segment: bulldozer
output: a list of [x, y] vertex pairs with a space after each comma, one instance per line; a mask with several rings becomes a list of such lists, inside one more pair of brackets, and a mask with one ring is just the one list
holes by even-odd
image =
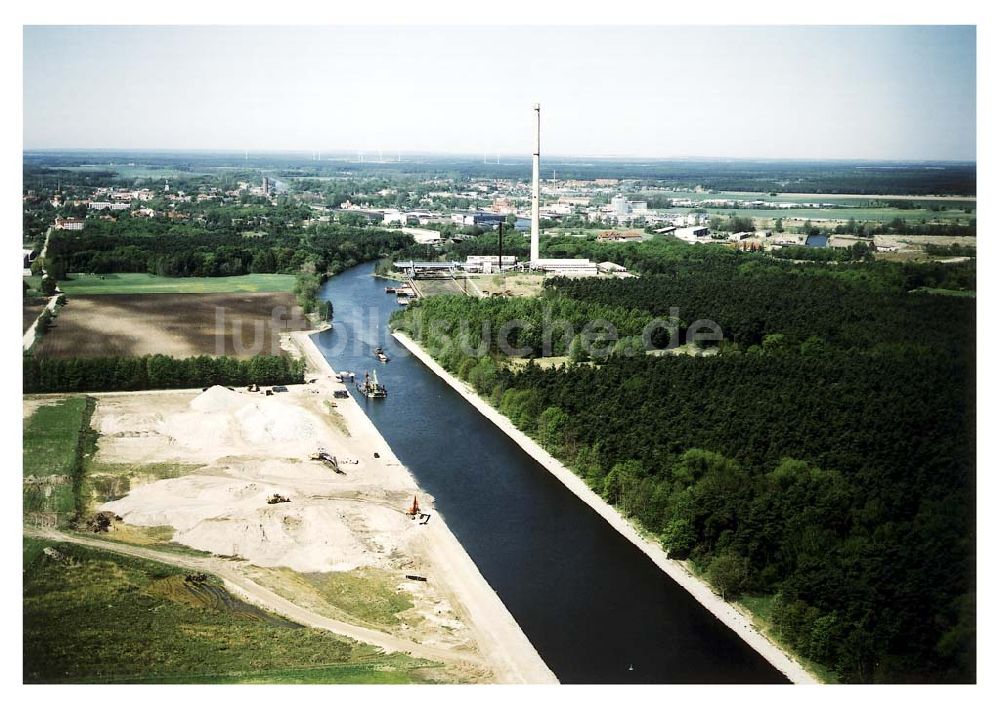
[[340, 467], [337, 458], [321, 448], [314, 453], [309, 457], [312, 460], [321, 462], [334, 470], [338, 474], [342, 475], [346, 474]]
[[267, 499], [267, 503], [269, 504], [286, 503], [291, 502], [290, 498], [285, 497], [280, 494], [276, 493]]

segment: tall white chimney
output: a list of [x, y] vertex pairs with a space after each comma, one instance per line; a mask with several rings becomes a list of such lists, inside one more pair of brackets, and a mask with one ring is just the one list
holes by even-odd
[[540, 151], [540, 106], [537, 102], [534, 106], [536, 114], [536, 144], [532, 159], [532, 204], [530, 250], [530, 263], [537, 263], [540, 257], [539, 252], [539, 210], [540, 188], [540, 167], [539, 163]]

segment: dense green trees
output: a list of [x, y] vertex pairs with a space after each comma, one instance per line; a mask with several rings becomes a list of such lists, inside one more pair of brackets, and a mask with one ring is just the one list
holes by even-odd
[[292, 228], [280, 223], [270, 223], [266, 233], [247, 238], [227, 221], [219, 221], [217, 225], [182, 222], [166, 219], [135, 219], [123, 216], [116, 222], [90, 220], [81, 233], [67, 235], [56, 231], [50, 239], [46, 262], [59, 262], [65, 272], [103, 273], [112, 272], [147, 272], [164, 276], [230, 276], [250, 273], [295, 272], [308, 262], [314, 264], [319, 272], [336, 273], [353, 265], [389, 254], [412, 244], [412, 239], [403, 233], [326, 224]]
[[99, 391], [121, 391], [155, 389], [205, 387], [215, 385], [242, 386], [254, 383], [272, 385], [302, 383], [304, 378], [304, 361], [279, 356], [259, 355], [248, 359], [202, 356], [179, 359], [163, 355], [130, 357], [37, 359], [26, 355], [23, 360], [23, 392], [28, 393]]
[[[790, 265], [739, 254], [669, 249], [656, 256], [662, 274], [629, 280], [549, 279], [543, 299], [430, 298], [396, 317], [396, 325], [413, 330], [442, 364], [467, 379], [519, 427], [577, 472], [596, 491], [659, 537], [672, 557], [691, 559], [725, 598], [751, 594], [773, 597], [772, 623], [777, 635], [794, 650], [828, 667], [843, 681], [968, 681], [974, 677], [974, 372], [975, 300], [910, 292], [922, 285], [974, 286], [974, 265]], [[506, 356], [482, 335], [496, 336], [506, 319], [516, 322], [509, 341], [539, 356], [547, 322], [579, 329], [588, 320], [601, 318], [617, 325], [617, 339], [599, 367], [587, 364], [581, 337], [552, 341], [570, 357], [568, 366], [505, 368]], [[680, 309], [683, 325], [699, 317], [716, 320], [726, 338], [719, 356], [708, 358], [630, 356], [628, 348], [650, 318], [667, 316], [671, 306]]]

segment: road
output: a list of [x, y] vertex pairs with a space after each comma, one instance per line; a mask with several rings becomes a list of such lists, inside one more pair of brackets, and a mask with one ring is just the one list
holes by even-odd
[[200, 557], [160, 551], [135, 546], [74, 535], [61, 530], [25, 527], [24, 532], [26, 536], [96, 548], [138, 558], [146, 559], [177, 567], [210, 573], [221, 579], [228, 590], [248, 602], [303, 625], [324, 630], [381, 648], [387, 652], [402, 652], [420, 658], [448, 663], [464, 663], [484, 667], [484, 661], [476, 655], [422, 644], [375, 630], [328, 618], [308, 610], [258, 584], [241, 572], [241, 563], [213, 557]]
[[[34, 344], [36, 336], [36, 328], [39, 320], [44, 312], [44, 309], [24, 333], [23, 338], [23, 350], [26, 351], [31, 348]], [[60, 295], [57, 293], [51, 297], [45, 307], [49, 312], [54, 312], [57, 300]]]
[[[36, 336], [35, 332], [38, 320], [41, 316], [41, 313], [23, 335], [23, 350], [26, 351], [32, 347]], [[44, 265], [44, 257], [47, 251], [49, 241], [53, 228], [51, 227], [47, 230], [45, 241], [42, 249], [37, 259], [43, 259], [43, 267]], [[59, 293], [58, 286], [55, 293], [50, 299], [46, 306], [47, 310], [54, 311]], [[43, 277], [46, 275], [43, 270]]]

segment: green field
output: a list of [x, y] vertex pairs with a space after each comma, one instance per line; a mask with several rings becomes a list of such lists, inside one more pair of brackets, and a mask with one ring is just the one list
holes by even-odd
[[[229, 277], [197, 277], [183, 278], [163, 277], [141, 273], [84, 274], [73, 273], [68, 275], [68, 279], [59, 282], [59, 288], [70, 295], [130, 294], [153, 293], [222, 293], [245, 292], [292, 292], [295, 280], [294, 274], [253, 274]], [[33, 289], [40, 288], [40, 277], [33, 276], [24, 278]]]
[[60, 521], [76, 512], [81, 512], [86, 505], [82, 491], [84, 461], [94, 442], [89, 426], [93, 407], [92, 400], [85, 397], [70, 397], [56, 403], [40, 406], [23, 424], [23, 501], [25, 514], [41, 512], [55, 513]]
[[[230, 682], [279, 683], [409, 683], [425, 681], [424, 671], [442, 666], [400, 654], [384, 654], [374, 647], [351, 641], [325, 631], [303, 627], [236, 599], [213, 576], [202, 582], [186, 581], [184, 570], [154, 562], [78, 546], [26, 538], [23, 542], [23, 680], [27, 683], [79, 682], [188, 683]], [[58, 560], [42, 552], [48, 546], [70, 559]]]

